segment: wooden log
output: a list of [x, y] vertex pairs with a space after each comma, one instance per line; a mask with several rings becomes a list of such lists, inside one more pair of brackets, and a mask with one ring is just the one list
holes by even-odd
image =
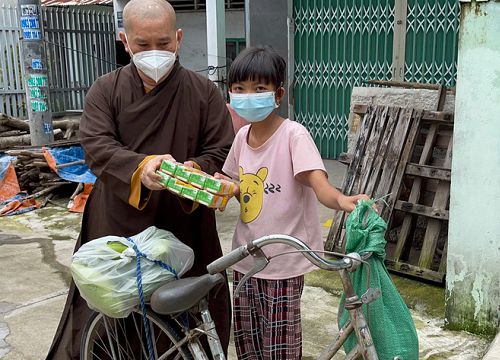
[[59, 140], [64, 138], [64, 134], [62, 130], [60, 129], [54, 129], [54, 140]]
[[18, 130], [12, 130], [8, 131], [0, 132], [0, 137], [5, 137], [18, 136], [27, 134], [27, 132], [26, 131]]
[[40, 172], [39, 175], [38, 175], [41, 180], [51, 180], [59, 178], [59, 177], [56, 173], [52, 172], [49, 173], [45, 172]]
[[41, 152], [26, 150], [8, 150], [5, 152], [9, 155], [14, 156], [18, 156], [22, 155], [24, 156], [35, 157], [44, 158], [43, 153]]
[[[38, 191], [27, 197], [30, 198], [37, 198], [45, 195], [46, 194], [50, 193], [58, 188], [63, 185], [53, 185], [49, 187]], [[35, 183], [34, 185], [36, 185]]]
[[54, 120], [53, 123], [53, 128], [56, 129], [66, 130], [70, 129], [74, 130], [79, 128], [80, 122], [79, 120], [71, 120], [68, 119], [64, 120]]
[[[0, 150], [20, 146], [29, 146], [31, 143], [31, 138], [29, 134], [25, 134], [27, 135], [14, 136], [10, 137], [0, 138]], [[61, 129], [55, 129], [54, 132], [54, 138], [62, 138], [63, 134]]]
[[0, 149], [7, 149], [11, 147], [23, 145], [30, 145], [31, 143], [31, 139], [29, 134], [25, 135], [15, 136], [5, 137], [1, 137], [0, 140]]
[[75, 165], [80, 165], [85, 164], [85, 160], [80, 160], [72, 162], [56, 165], [56, 169], [64, 168], [67, 167]]
[[17, 158], [18, 161], [23, 163], [28, 162], [33, 159], [32, 157], [24, 155], [18, 155]]
[[65, 132], [63, 138], [65, 139], [69, 139], [73, 136], [74, 132], [72, 128], [68, 128]]
[[49, 166], [47, 162], [39, 161], [34, 161], [33, 164], [35, 167], [42, 168], [49, 168]]
[[54, 181], [52, 182], [42, 182], [41, 181], [40, 186], [45, 187], [50, 186], [61, 185], [65, 185], [70, 184], [73, 182], [65, 181]]
[[11, 117], [5, 114], [1, 113], [0, 114], [0, 125], [11, 127], [11, 128], [20, 130], [29, 131], [29, 126], [28, 122], [17, 118]]

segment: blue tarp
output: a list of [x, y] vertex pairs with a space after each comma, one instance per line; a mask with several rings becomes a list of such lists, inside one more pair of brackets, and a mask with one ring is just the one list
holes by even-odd
[[[60, 177], [65, 180], [75, 182], [90, 183], [94, 183], [96, 179], [95, 175], [90, 170], [86, 164], [82, 164], [80, 165], [73, 165], [57, 169], [57, 172]], [[57, 165], [64, 164], [81, 160], [84, 160], [84, 153], [81, 146], [70, 146], [72, 147], [56, 148], [47, 148], [47, 150], [54, 159]]]
[[16, 157], [6, 155], [4, 156], [0, 156], [0, 182], [4, 177], [10, 163], [16, 159]]

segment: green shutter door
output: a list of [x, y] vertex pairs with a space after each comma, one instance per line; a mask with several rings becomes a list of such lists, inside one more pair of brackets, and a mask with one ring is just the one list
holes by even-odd
[[414, 82], [440, 84], [450, 87], [456, 86], [456, 69], [458, 38], [459, 16], [460, 6], [458, 0], [408, 0], [406, 48], [405, 55], [405, 81]]
[[294, 108], [295, 120], [304, 125], [311, 133], [321, 153], [324, 158], [335, 158], [347, 148], [347, 121], [349, 113], [351, 92], [353, 87], [362, 85], [368, 79], [386, 80], [391, 78], [393, 42], [394, 0], [294, 0], [295, 41], [294, 45], [295, 57], [294, 84]]

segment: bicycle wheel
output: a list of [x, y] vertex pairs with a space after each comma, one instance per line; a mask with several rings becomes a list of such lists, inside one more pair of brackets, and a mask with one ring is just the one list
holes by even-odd
[[[126, 318], [111, 318], [99, 313], [94, 313], [87, 323], [82, 336], [80, 352], [82, 360], [144, 359], [148, 360], [148, 348], [141, 311], [134, 311]], [[149, 320], [155, 358], [163, 360], [176, 359], [192, 360], [194, 358], [187, 344], [180, 345], [179, 342], [183, 337], [173, 320], [164, 319], [149, 310], [146, 315]], [[194, 339], [195, 346], [199, 348], [198, 340]]]

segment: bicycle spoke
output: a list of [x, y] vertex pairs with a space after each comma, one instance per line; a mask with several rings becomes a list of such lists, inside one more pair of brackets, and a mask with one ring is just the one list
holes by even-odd
[[[137, 338], [138, 338], [140, 342], [140, 346], [142, 351], [142, 354], [141, 359], [143, 355], [145, 359], [148, 359], [148, 355], [142, 339], [142, 334], [143, 324], [142, 319], [140, 319], [139, 324], [139, 326], [138, 326], [135, 314], [134, 312], [132, 318], [133, 320], [135, 329], [136, 329]], [[141, 316], [143, 315], [138, 315]], [[140, 325], [140, 330], [139, 328]]]
[[[94, 335], [93, 348], [90, 350], [94, 358], [101, 359], [98, 354], [101, 352], [110, 359], [116, 359], [116, 353], [118, 353], [119, 359], [128, 360], [134, 360], [135, 358], [133, 350], [127, 340], [127, 334], [123, 319], [115, 319], [109, 318], [103, 315], [99, 323], [104, 325], [104, 330], [105, 338], [101, 335], [102, 331], [100, 331], [103, 327], [98, 325], [94, 330]], [[123, 337], [123, 341], [119, 340]], [[125, 343], [126, 349], [124, 346], [123, 342]]]
[[129, 341], [126, 340], [130, 337], [129, 336], [127, 333], [127, 327], [125, 324], [125, 320], [122, 321], [120, 321], [120, 324], [122, 324], [122, 330], [124, 341], [126, 344], [126, 348], [127, 346], [126, 352], [127, 354], [131, 354], [132, 355], [128, 357], [131, 359], [134, 359], [134, 352], [131, 346]]
[[[123, 320], [119, 319], [114, 319], [112, 320], [114, 324], [115, 332], [111, 335], [114, 341], [114, 344], [116, 344], [116, 351], [118, 351], [119, 359], [119, 360], [123, 360], [122, 355], [126, 355], [128, 360], [134, 360], [133, 353], [130, 356], [126, 350], [124, 354], [124, 348], [121, 341], [120, 340], [120, 332], [118, 331], [118, 327], [120, 327], [122, 331], [121, 333], [123, 334], [123, 328], [121, 328], [120, 324], [121, 324]], [[124, 342], [128, 343], [125, 336], [123, 336], [124, 340]]]
[[[153, 342], [152, 347], [153, 345], [154, 356], [156, 360], [158, 357], [158, 355], [157, 342], [155, 338], [155, 334], [154, 323], [151, 321], [149, 321], [149, 325], [151, 337], [151, 341]], [[160, 331], [159, 333], [161, 333]]]
[[[127, 359], [133, 360], [135, 359], [134, 352], [131, 346], [129, 341], [127, 339], [129, 338], [129, 334], [127, 334], [127, 324], [125, 319], [117, 319], [116, 321], [120, 326], [121, 333], [123, 338], [123, 342], [117, 340], [117, 344], [124, 352], [126, 356], [127, 354]], [[125, 343], [126, 347], [125, 349], [122, 343]]]
[[112, 336], [109, 336], [111, 333], [110, 329], [108, 324], [107, 317], [103, 315], [104, 327], [105, 325], [106, 333], [108, 334], [108, 340], [110, 347], [112, 358], [112, 359], [116, 359], [116, 356], [114, 348], [112, 341]]
[[[87, 330], [86, 335], [85, 348], [82, 347], [82, 360], [149, 360], [146, 344], [144, 323], [140, 312], [134, 311], [126, 318], [110, 318], [100, 314], [95, 315], [91, 324]], [[149, 329], [152, 336], [154, 357], [158, 360], [182, 360], [189, 359], [191, 341], [198, 343], [198, 336], [192, 337], [182, 333], [175, 322], [167, 318], [163, 318], [153, 313], [148, 312], [147, 317], [149, 321]]]
[[115, 343], [117, 347], [118, 355], [119, 356], [118, 360], [123, 360], [122, 357], [122, 352], [120, 349], [120, 345], [118, 327], [119, 321], [118, 321], [115, 319], [113, 319], [113, 321], [115, 332]]
[[[101, 336], [101, 334], [97, 331], [96, 330], [96, 335], [99, 339], [99, 342], [95, 342], [94, 340], [94, 345], [98, 346], [101, 350], [103, 350], [111, 359], [111, 355], [108, 350], [105, 346], [105, 341]], [[97, 356], [93, 350], [92, 353], [95, 356]], [[100, 360], [100, 358], [98, 359]]]

